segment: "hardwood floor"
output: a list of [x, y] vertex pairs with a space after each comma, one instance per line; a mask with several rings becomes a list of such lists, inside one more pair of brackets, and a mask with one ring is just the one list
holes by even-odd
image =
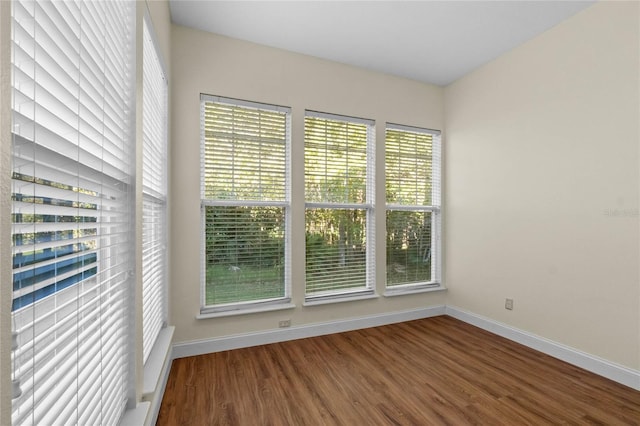
[[449, 317], [443, 316], [343, 333], [174, 360], [157, 425], [474, 425], [640, 425], [640, 392], [634, 390]]

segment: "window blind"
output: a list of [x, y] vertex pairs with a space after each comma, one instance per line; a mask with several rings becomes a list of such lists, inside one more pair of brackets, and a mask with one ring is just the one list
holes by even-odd
[[12, 144], [13, 294], [12, 318], [15, 344], [12, 350], [12, 379], [15, 385], [11, 419], [14, 424], [116, 424], [124, 411], [127, 394], [127, 304], [133, 256], [130, 227], [132, 199], [131, 180], [133, 93], [133, 35], [134, 3], [124, 1], [100, 2], [67, 1], [62, 2], [14, 0], [12, 4]]
[[202, 95], [202, 178], [202, 196], [204, 277], [203, 312], [211, 305], [215, 310], [234, 309], [247, 305], [288, 300], [288, 219], [290, 183], [289, 170], [290, 110], [283, 107]]
[[166, 288], [167, 262], [166, 249], [167, 217], [167, 122], [168, 118], [167, 83], [150, 28], [145, 18], [143, 25], [143, 151], [142, 171], [143, 191], [143, 249], [142, 265], [143, 287], [143, 359], [145, 364], [166, 318]]
[[307, 111], [305, 118], [305, 183], [306, 205], [306, 298], [327, 297], [356, 292], [373, 292], [373, 272], [372, 261], [374, 253], [373, 237], [374, 233], [372, 209], [373, 205], [373, 190], [374, 130], [373, 121]]
[[386, 197], [387, 204], [386, 221], [386, 232], [387, 286], [392, 287], [408, 285], [417, 285], [438, 284], [436, 275], [437, 239], [439, 227], [440, 185], [440, 139], [439, 132], [420, 128], [387, 124], [385, 146]]

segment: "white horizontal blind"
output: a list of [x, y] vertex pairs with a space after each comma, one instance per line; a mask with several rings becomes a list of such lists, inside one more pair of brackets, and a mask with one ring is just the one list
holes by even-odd
[[387, 124], [385, 140], [385, 161], [387, 210], [386, 214], [387, 280], [387, 287], [406, 285], [423, 285], [436, 282], [436, 243], [438, 232], [440, 196], [440, 164], [439, 149], [440, 139], [439, 132], [425, 129]]
[[167, 216], [167, 124], [168, 117], [167, 92], [167, 83], [146, 18], [143, 25], [143, 152], [142, 170], [143, 190], [143, 253], [142, 264], [143, 286], [143, 359], [145, 364], [165, 320], [166, 302], [167, 257], [166, 252]]
[[371, 262], [374, 253], [373, 236], [373, 161], [374, 129], [372, 121], [307, 111], [305, 118], [305, 183], [306, 207], [306, 298], [329, 297], [357, 292], [371, 292], [373, 284], [373, 268]]
[[16, 385], [11, 420], [15, 424], [116, 424], [124, 411], [128, 389], [127, 370], [128, 290], [132, 264], [131, 219], [132, 127], [133, 121], [133, 45], [134, 3], [124, 1], [98, 2], [69, 1], [61, 2], [16, 1], [12, 2], [13, 210], [13, 299], [12, 316], [17, 344], [12, 355], [12, 378]]
[[202, 208], [204, 235], [203, 307], [213, 306], [215, 310], [237, 308], [241, 305], [288, 300], [288, 237], [289, 179], [290, 112], [288, 108], [202, 95], [201, 111], [202, 133]]

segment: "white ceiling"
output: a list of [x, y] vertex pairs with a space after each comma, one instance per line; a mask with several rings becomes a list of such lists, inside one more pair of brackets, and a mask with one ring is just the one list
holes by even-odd
[[438, 85], [447, 85], [473, 70], [554, 26], [596, 1], [236, 1], [170, 0], [172, 20], [177, 24], [274, 47]]

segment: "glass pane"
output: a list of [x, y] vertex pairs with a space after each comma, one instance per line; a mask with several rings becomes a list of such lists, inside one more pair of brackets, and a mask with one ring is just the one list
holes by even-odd
[[284, 297], [284, 261], [285, 209], [280, 207], [206, 206], [205, 243], [206, 274], [205, 305], [211, 305], [260, 300]]
[[432, 180], [433, 172], [433, 136], [429, 134], [387, 129], [385, 146], [386, 196], [387, 203], [409, 205], [429, 205], [433, 203], [432, 196], [433, 184]]
[[203, 160], [204, 172], [204, 197], [208, 199], [233, 200], [286, 200], [287, 114], [282, 112], [269, 111], [204, 101], [203, 123], [204, 127], [204, 156]]
[[386, 215], [387, 239], [386, 243], [387, 273], [387, 286], [403, 284], [427, 282], [431, 281], [432, 212], [400, 211], [394, 211], [388, 210]]
[[333, 120], [314, 117], [305, 117], [305, 184], [306, 200], [312, 202], [362, 203], [366, 203], [367, 153], [368, 126], [364, 124]]
[[336, 209], [319, 208], [306, 210], [306, 294], [338, 293], [349, 290], [367, 289], [366, 274], [366, 233], [367, 211], [363, 209]]

